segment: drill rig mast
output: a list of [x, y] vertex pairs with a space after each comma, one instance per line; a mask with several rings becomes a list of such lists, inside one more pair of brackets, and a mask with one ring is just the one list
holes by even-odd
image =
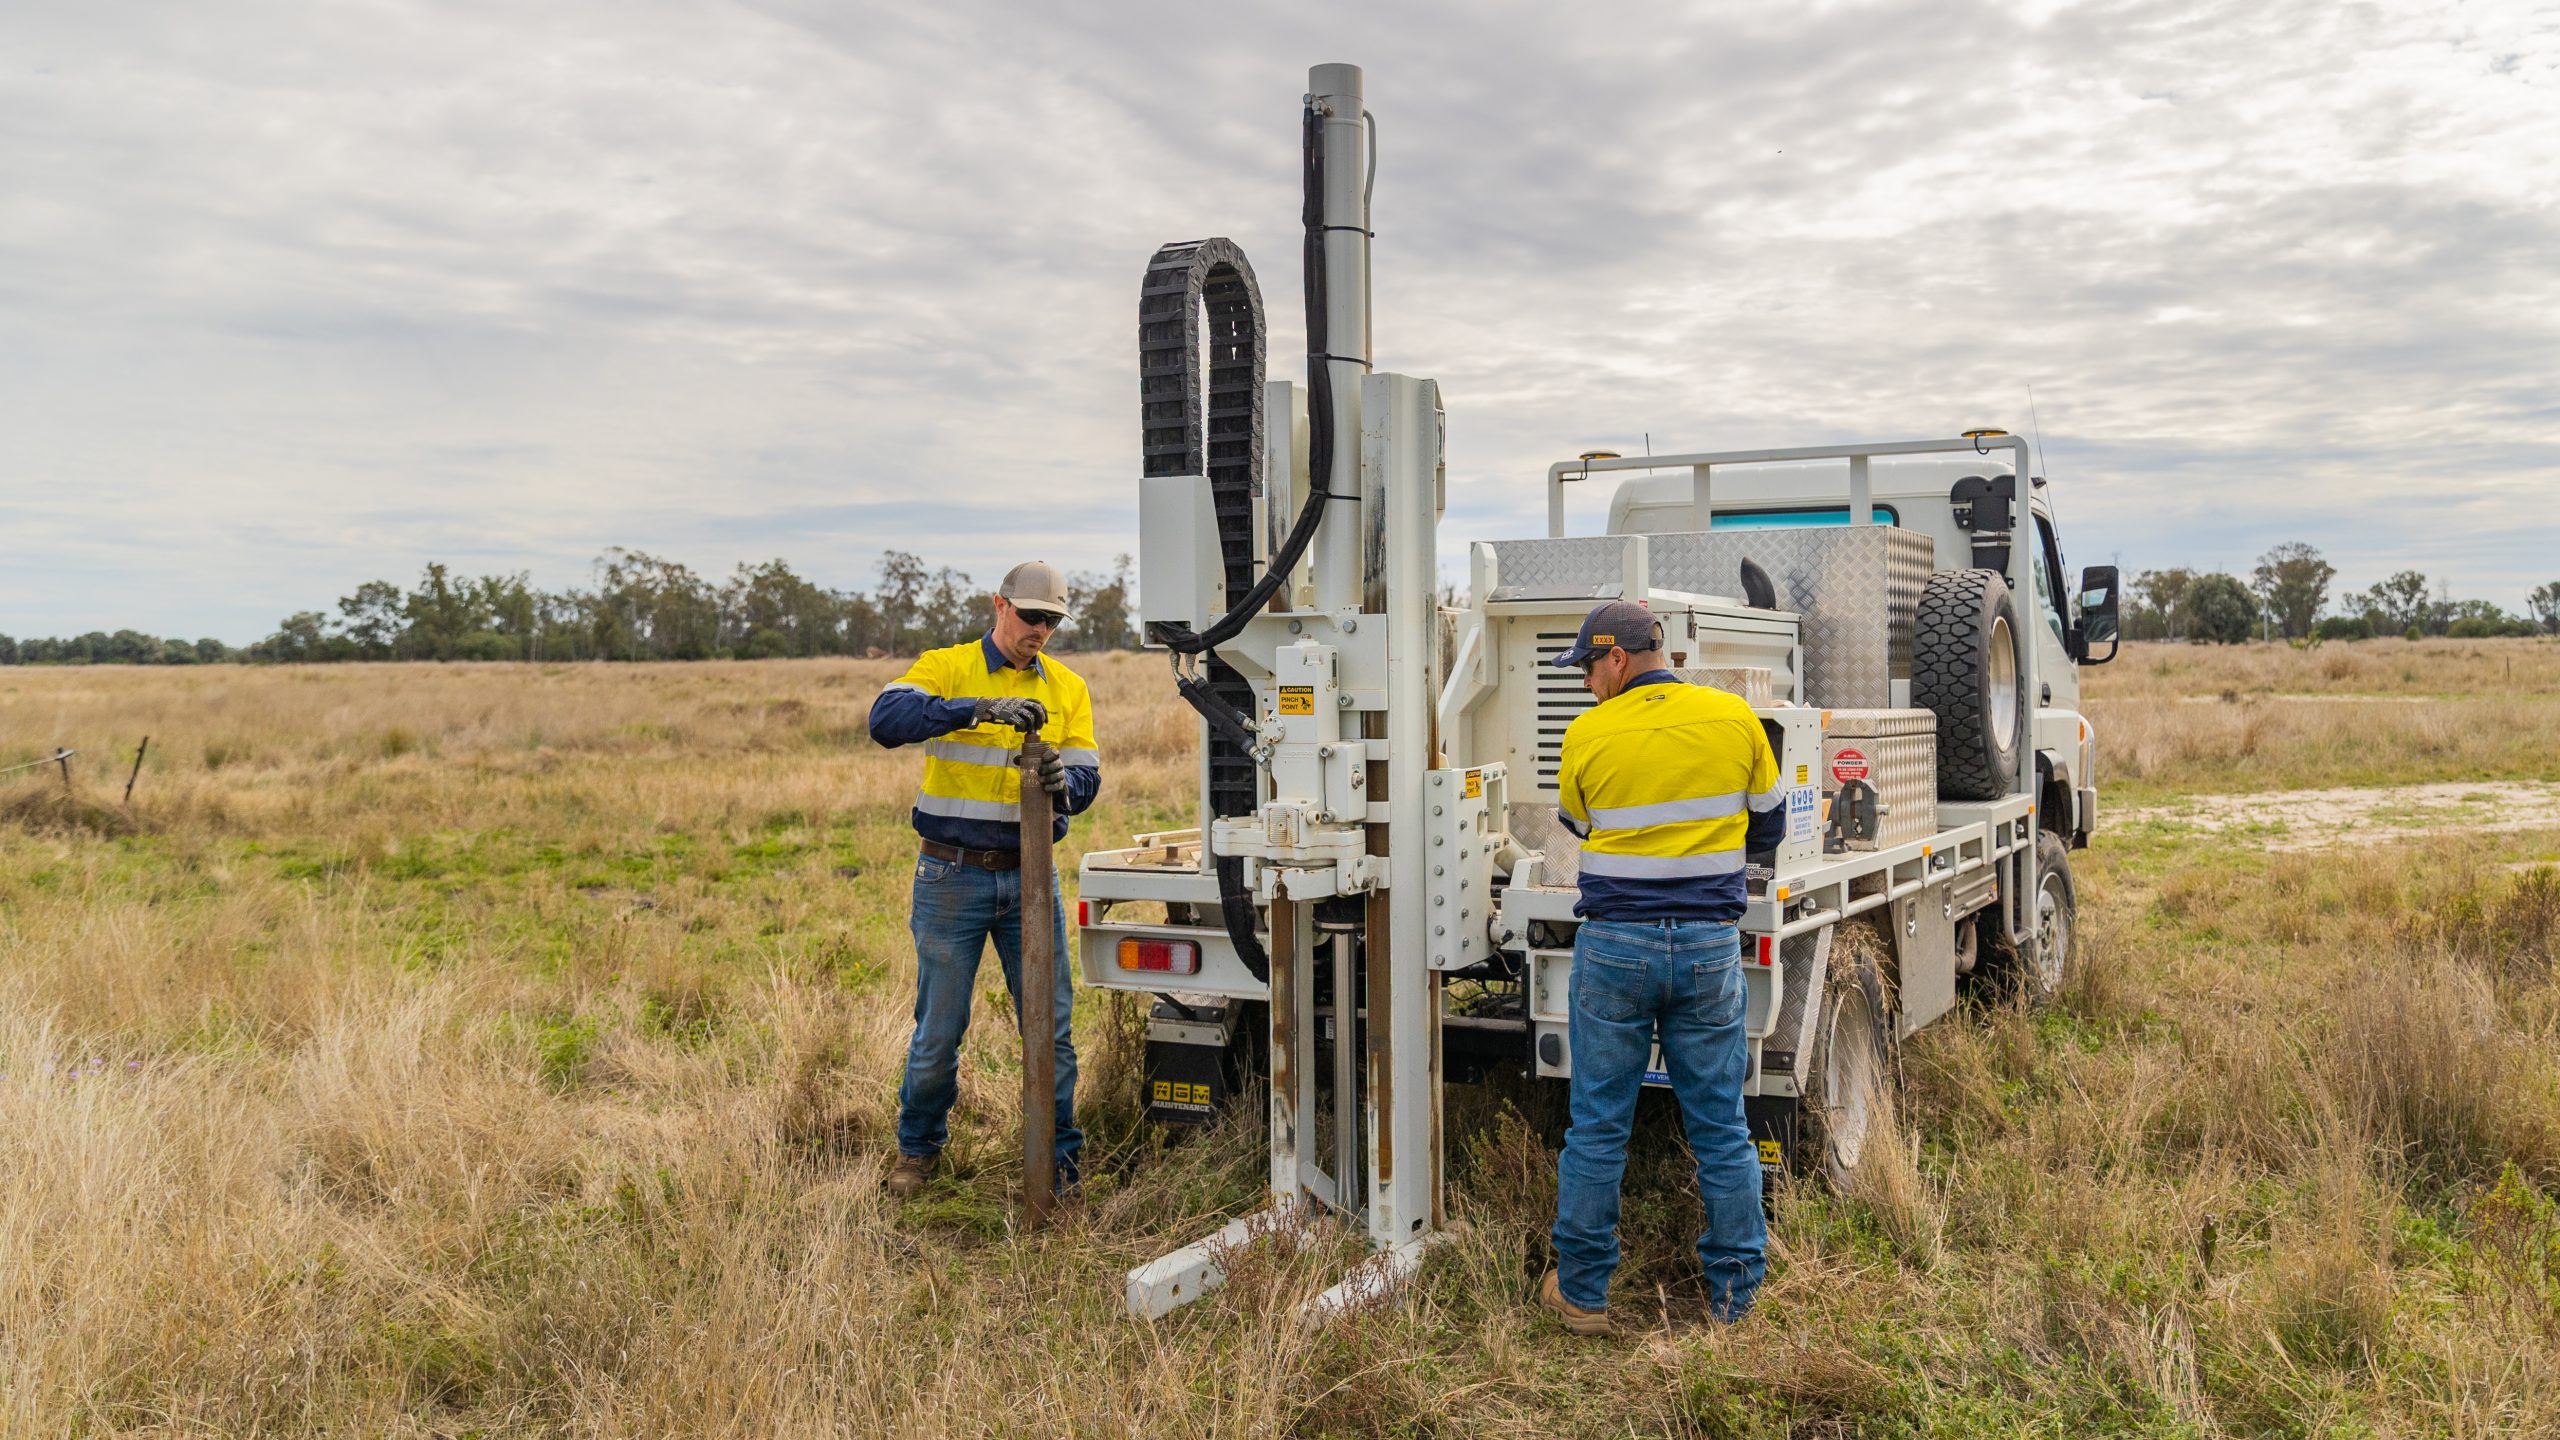
[[[1213, 961], [1242, 969], [1269, 998], [1271, 1208], [1131, 1274], [1130, 1303], [1139, 1313], [1160, 1314], [1215, 1283], [1222, 1249], [1257, 1231], [1291, 1231], [1327, 1209], [1361, 1220], [1380, 1253], [1319, 1305], [1356, 1302], [1408, 1272], [1441, 1227], [1439, 980], [1430, 957], [1485, 927], [1483, 887], [1458, 912], [1432, 903], [1432, 841], [1449, 846], [1461, 791], [1480, 820], [1501, 769], [1435, 770], [1436, 530], [1442, 503], [1441, 408], [1433, 382], [1371, 371], [1369, 283], [1371, 132], [1357, 66], [1313, 68], [1303, 118], [1308, 384], [1261, 386], [1258, 289], [1240, 251], [1222, 239], [1165, 247], [1150, 270], [1140, 334], [1149, 444], [1141, 508], [1142, 583], [1150, 643], [1172, 651], [1180, 690], [1205, 718], [1206, 842], [1173, 857], [1160, 898], [1220, 915], [1227, 943]], [[1321, 1018], [1332, 1022], [1331, 1148], [1318, 1153]], [[1330, 1017], [1318, 1016], [1318, 979], [1330, 978]], [[1262, 444], [1274, 416], [1287, 443]], [[1206, 369], [1206, 406], [1192, 397]]]

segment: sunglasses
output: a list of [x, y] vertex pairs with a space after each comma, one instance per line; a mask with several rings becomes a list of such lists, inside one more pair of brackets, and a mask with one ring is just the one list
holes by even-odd
[[1014, 612], [1017, 617], [1026, 624], [1034, 627], [1053, 630], [1063, 624], [1065, 617], [1057, 614], [1028, 610], [1015, 605]]

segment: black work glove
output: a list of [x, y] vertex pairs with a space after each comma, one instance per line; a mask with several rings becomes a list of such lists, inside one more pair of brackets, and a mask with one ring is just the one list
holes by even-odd
[[1067, 796], [1067, 769], [1062, 752], [1053, 748], [1048, 751], [1041, 761], [1039, 772], [1041, 785], [1056, 799], [1063, 801]]
[[1037, 733], [1047, 722], [1045, 706], [1038, 700], [1030, 697], [983, 697], [975, 701], [974, 723], [981, 725], [990, 724], [1015, 728], [1028, 733]]

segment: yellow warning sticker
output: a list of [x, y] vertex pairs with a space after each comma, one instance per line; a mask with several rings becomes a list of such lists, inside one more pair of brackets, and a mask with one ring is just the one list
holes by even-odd
[[1775, 1165], [1782, 1163], [1782, 1149], [1779, 1141], [1771, 1138], [1761, 1138], [1756, 1141], [1759, 1159], [1762, 1164]]
[[1462, 794], [1463, 798], [1470, 799], [1480, 798], [1482, 794], [1482, 775], [1479, 769], [1470, 769], [1465, 772]]
[[1314, 711], [1314, 686], [1283, 686], [1278, 689], [1278, 713], [1282, 715], [1312, 715]]
[[1799, 764], [1796, 769], [1795, 783], [1799, 785], [1809, 783], [1809, 764]]

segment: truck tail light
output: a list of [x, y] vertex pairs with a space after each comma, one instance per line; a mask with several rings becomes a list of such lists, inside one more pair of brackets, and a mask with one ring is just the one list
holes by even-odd
[[1756, 936], [1756, 960], [1758, 965], [1765, 967], [1773, 965], [1776, 946], [1775, 937], [1766, 933]]
[[1162, 940], [1127, 937], [1120, 941], [1117, 950], [1118, 968], [1131, 971], [1151, 971], [1182, 975], [1197, 974], [1200, 954], [1197, 945], [1189, 941]]
[[1091, 904], [1089, 900], [1079, 899], [1077, 906], [1077, 925], [1081, 928], [1088, 927], [1091, 923]]

